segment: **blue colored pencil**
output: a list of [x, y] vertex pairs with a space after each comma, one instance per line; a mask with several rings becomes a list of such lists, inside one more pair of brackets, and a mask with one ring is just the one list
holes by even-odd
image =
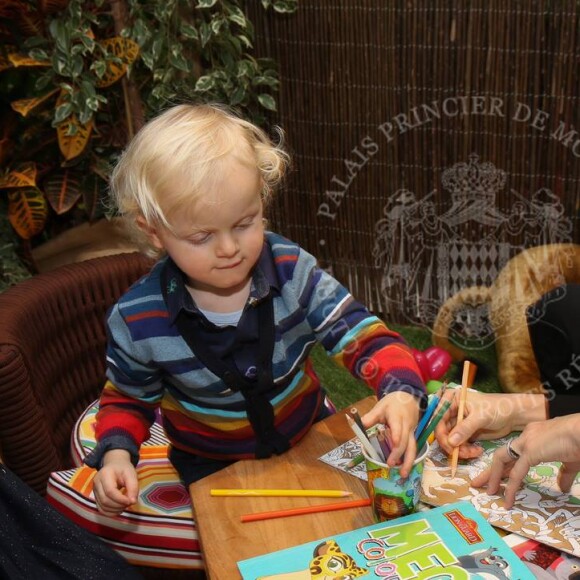
[[451, 404], [451, 400], [446, 400], [443, 404], [441, 408], [435, 417], [429, 423], [427, 427], [420, 436], [417, 442], [417, 452], [420, 453], [425, 444], [427, 440], [447, 411]]
[[440, 390], [438, 394], [434, 395], [427, 408], [421, 420], [417, 426], [414, 435], [415, 439], [418, 440], [427, 424], [436, 410], [447, 387], [447, 383], [444, 383]]

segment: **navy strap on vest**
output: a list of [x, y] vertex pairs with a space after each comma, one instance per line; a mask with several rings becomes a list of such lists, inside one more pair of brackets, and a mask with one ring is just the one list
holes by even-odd
[[[197, 358], [213, 373], [221, 379], [233, 391], [241, 393], [244, 398], [247, 416], [256, 437], [255, 458], [268, 458], [274, 453], [279, 454], [287, 450], [290, 446], [288, 438], [276, 430], [274, 423], [274, 410], [267, 393], [273, 388], [272, 361], [275, 339], [274, 313], [272, 296], [268, 296], [256, 304], [259, 328], [257, 370], [257, 381], [251, 381], [242, 375], [234, 364], [229, 364], [219, 358], [203, 340], [199, 331], [202, 320], [196, 316], [190, 316], [182, 309], [176, 319], [176, 325], [180, 333]], [[167, 269], [164, 268], [162, 279], [162, 290], [165, 301], [167, 298]]]

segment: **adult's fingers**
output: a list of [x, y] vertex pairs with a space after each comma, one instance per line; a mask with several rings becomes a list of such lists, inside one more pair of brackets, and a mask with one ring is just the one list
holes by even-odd
[[514, 503], [516, 494], [520, 487], [530, 468], [530, 464], [524, 457], [520, 457], [514, 464], [512, 468], [509, 472], [509, 478], [504, 490], [504, 507], [510, 510]]
[[481, 430], [485, 419], [477, 414], [477, 412], [470, 412], [459, 424], [457, 424], [450, 432], [448, 440], [449, 444], [454, 447], [468, 442], [474, 435], [476, 433]]
[[502, 477], [509, 469], [514, 462], [509, 456], [506, 449], [503, 447], [496, 450], [493, 456], [491, 466], [473, 479], [471, 483], [473, 487], [482, 487], [487, 486], [487, 490], [489, 494], [494, 494], [498, 491]]
[[577, 475], [580, 471], [580, 462], [566, 462], [561, 465], [558, 476], [558, 484], [560, 488], [563, 492], [568, 492], [574, 482]]

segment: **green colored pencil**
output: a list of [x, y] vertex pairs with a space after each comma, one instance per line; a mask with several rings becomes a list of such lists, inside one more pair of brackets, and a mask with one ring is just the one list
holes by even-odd
[[443, 404], [440, 410], [427, 425], [417, 441], [417, 453], [419, 454], [423, 448], [427, 440], [447, 411], [451, 404], [451, 400], [446, 400]]
[[347, 468], [345, 469], [351, 469], [355, 467], [364, 461], [364, 454], [360, 453], [349, 461], [345, 467]]

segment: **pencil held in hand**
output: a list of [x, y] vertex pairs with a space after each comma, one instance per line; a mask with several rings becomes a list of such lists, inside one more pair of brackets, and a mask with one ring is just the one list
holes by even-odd
[[[463, 369], [462, 380], [456, 423], [457, 425], [463, 420], [464, 416], [468, 389], [472, 386], [477, 369], [476, 365], [469, 361], [465, 361]], [[453, 449], [451, 457], [451, 477], [455, 477], [459, 455], [459, 445]]]

